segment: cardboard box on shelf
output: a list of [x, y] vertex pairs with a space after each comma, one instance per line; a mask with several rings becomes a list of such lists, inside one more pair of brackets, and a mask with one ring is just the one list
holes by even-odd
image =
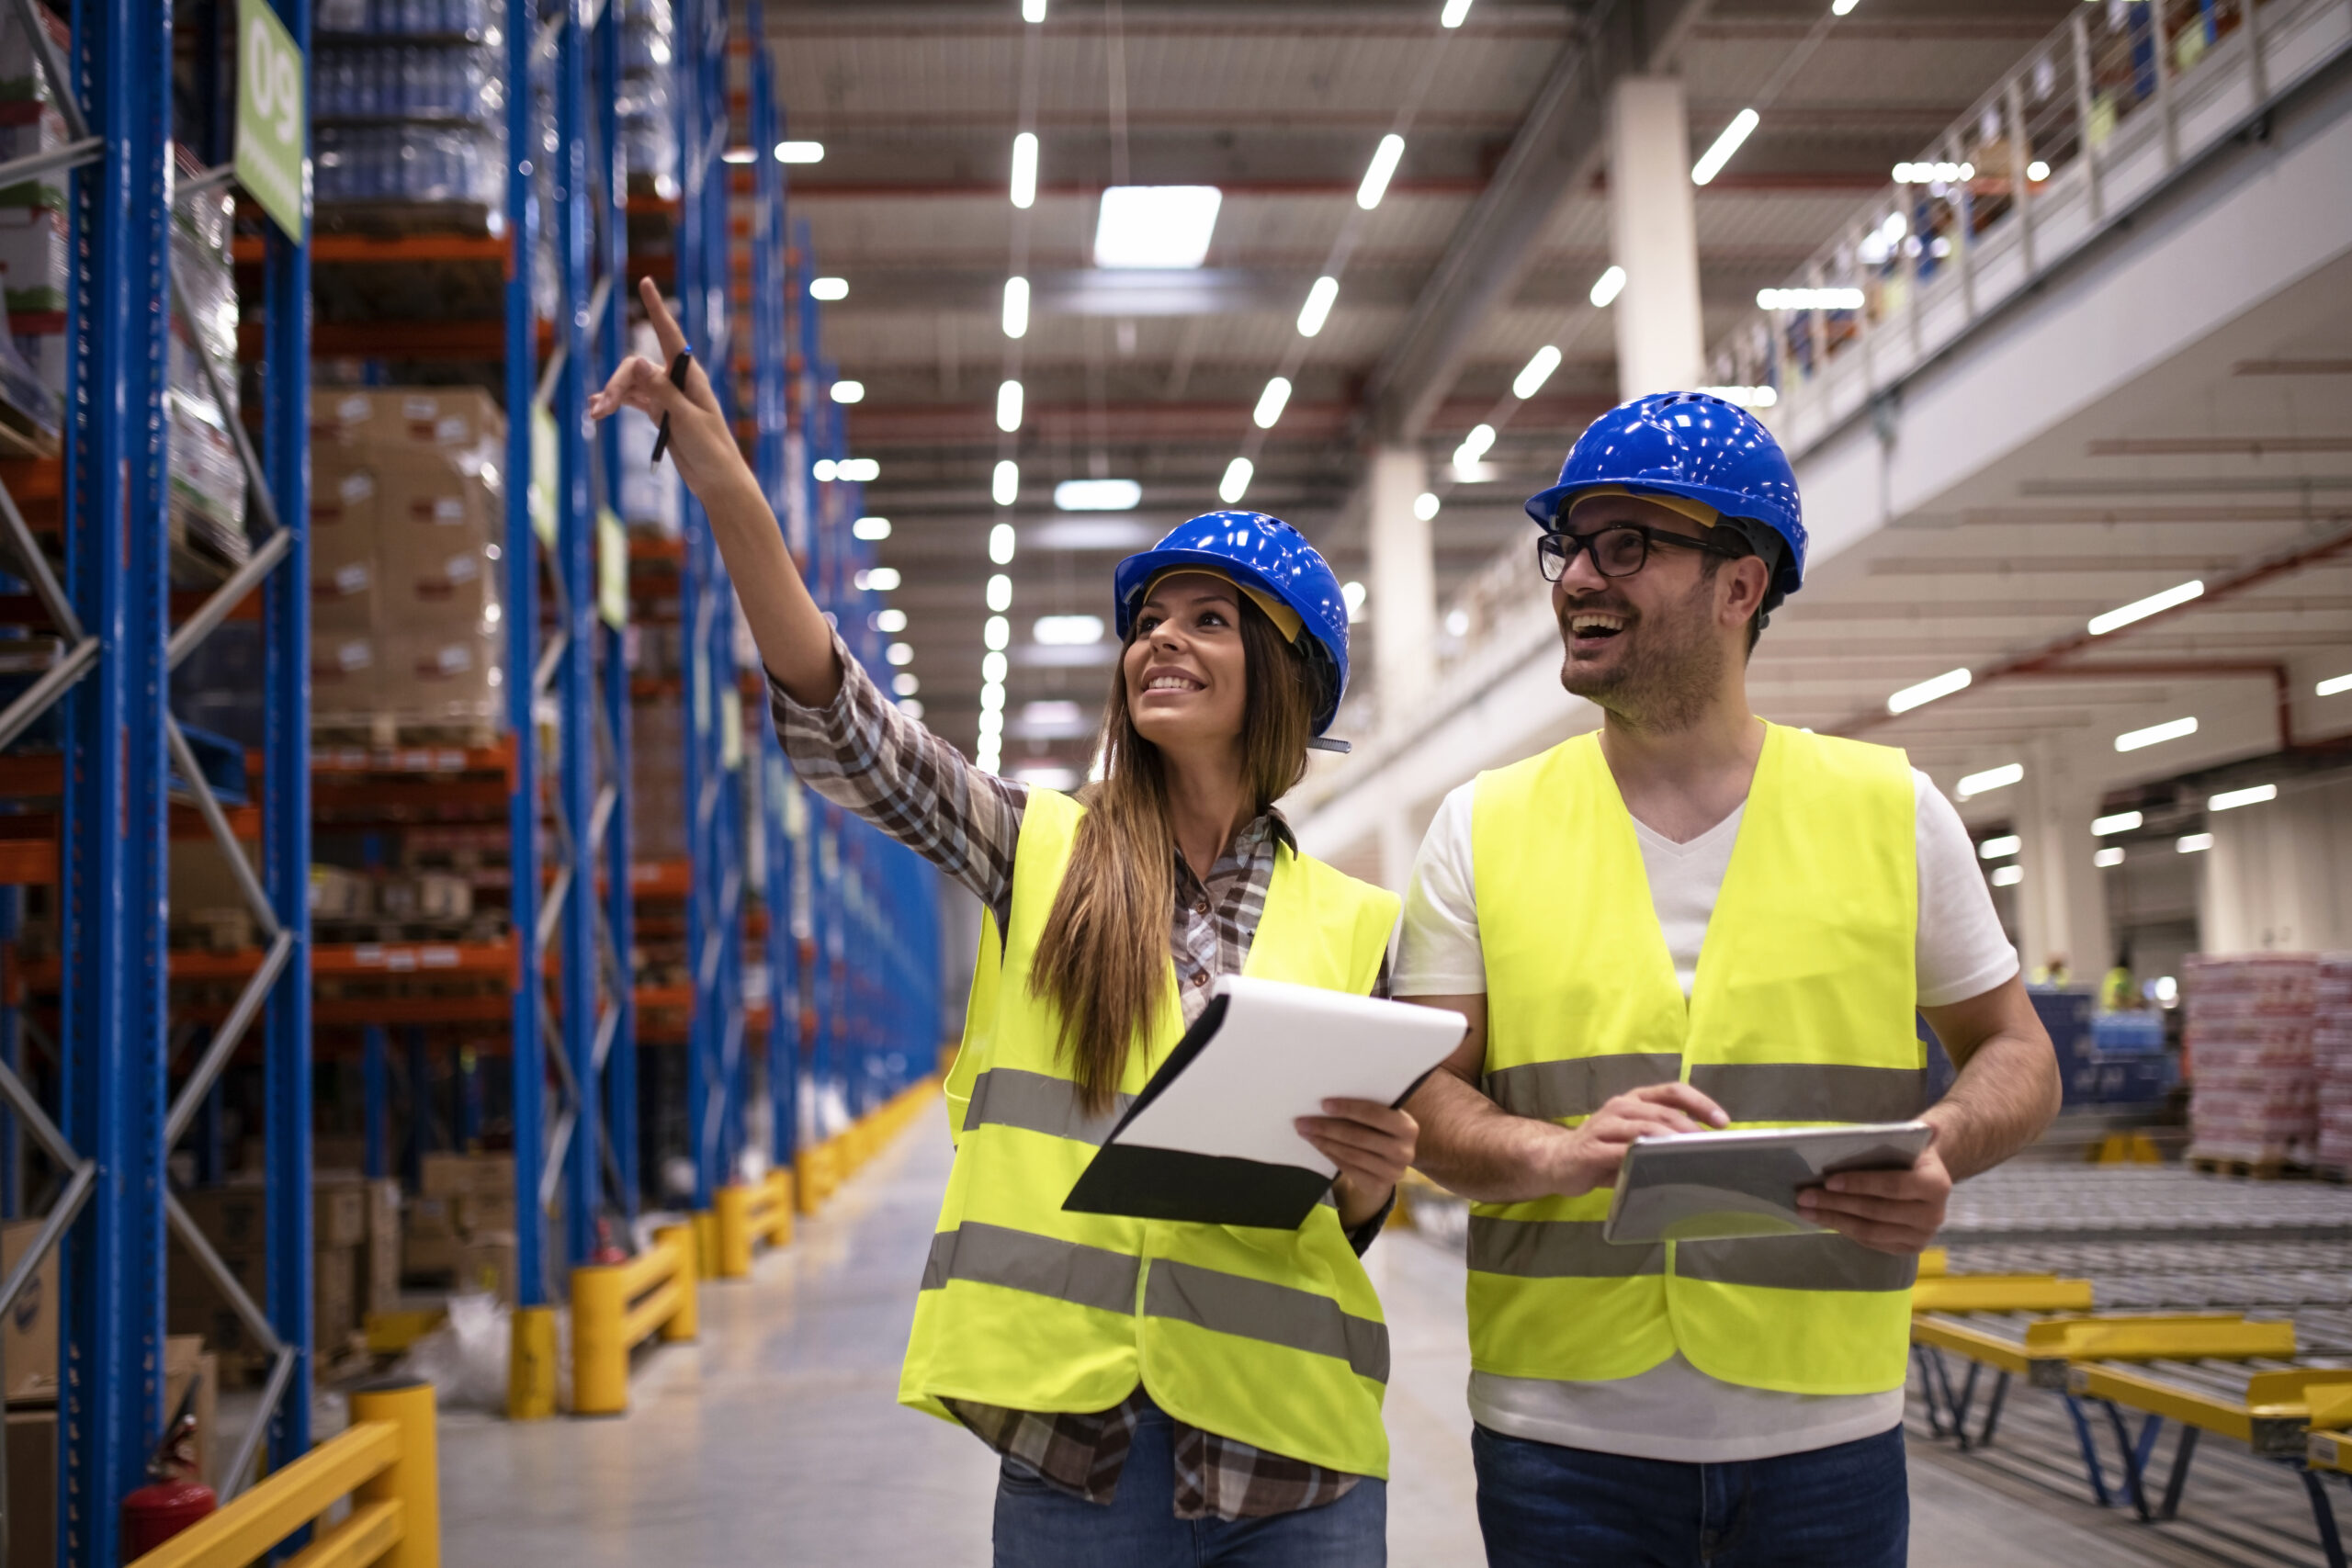
[[432, 724], [466, 724], [495, 721], [503, 711], [502, 640], [475, 633], [425, 631], [393, 632], [379, 647], [377, 692], [379, 710], [402, 718]]
[[318, 389], [312, 392], [311, 424], [313, 446], [369, 446], [429, 449], [473, 446], [504, 441], [505, 421], [498, 403], [484, 390], [466, 388]]
[[[169, 845], [167, 886], [170, 910], [175, 918], [203, 908], [246, 908], [243, 890], [222, 849], [208, 836], [198, 840], [173, 840]], [[248, 866], [258, 876], [258, 845], [245, 846]]]
[[[243, 1319], [191, 1255], [174, 1238], [169, 1248], [165, 1318], [170, 1334], [197, 1335], [225, 1358], [250, 1372], [260, 1358], [259, 1345], [249, 1336]], [[356, 1282], [359, 1249], [347, 1247], [318, 1248], [312, 1255], [313, 1342], [323, 1350], [339, 1346], [358, 1327]], [[223, 1256], [221, 1261], [232, 1278], [257, 1303], [262, 1302], [266, 1282], [264, 1260], [256, 1254]]]
[[[182, 1205], [205, 1237], [223, 1257], [260, 1256], [266, 1245], [267, 1189], [257, 1181], [191, 1190], [179, 1195]], [[361, 1245], [367, 1238], [368, 1209], [363, 1182], [329, 1178], [314, 1182], [312, 1190], [312, 1243], [314, 1249], [346, 1248]]]
[[517, 1228], [515, 1198], [512, 1190], [499, 1194], [467, 1194], [452, 1200], [457, 1228], [461, 1235], [470, 1237], [500, 1232], [512, 1233]]
[[56, 1561], [55, 1506], [59, 1488], [57, 1467], [57, 1410], [54, 1404], [26, 1408], [9, 1407], [6, 1416], [6, 1474], [9, 1561], [43, 1565]]
[[487, 1291], [510, 1305], [516, 1301], [517, 1271], [516, 1265], [517, 1243], [512, 1232], [486, 1234], [468, 1241], [458, 1274], [457, 1288], [462, 1291]]
[[315, 863], [310, 868], [309, 889], [310, 912], [314, 918], [330, 919], [363, 918], [369, 913], [369, 885], [364, 877], [339, 867]]
[[426, 1198], [481, 1198], [512, 1200], [514, 1192], [514, 1157], [508, 1154], [424, 1153], [420, 1163], [420, 1193]]
[[[6, 1368], [6, 1399], [55, 1398], [59, 1389], [59, 1345], [57, 1325], [60, 1300], [58, 1250], [51, 1247], [18, 1296], [0, 1329], [0, 1368]], [[41, 1229], [42, 1221], [28, 1220], [0, 1225], [0, 1275], [13, 1269]]]

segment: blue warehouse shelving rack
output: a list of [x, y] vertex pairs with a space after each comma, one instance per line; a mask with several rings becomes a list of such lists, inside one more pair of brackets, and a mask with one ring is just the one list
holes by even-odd
[[[51, 1247], [62, 1251], [59, 1562], [110, 1567], [121, 1559], [120, 1506], [162, 1430], [165, 1227], [223, 1292], [267, 1365], [260, 1414], [222, 1472], [224, 1494], [246, 1484], [266, 1445], [273, 1469], [309, 1450], [311, 1307], [306, 466], [309, 236], [268, 227], [260, 243], [262, 412], [258, 450], [233, 410], [238, 374], [195, 329], [169, 242], [175, 204], [220, 197], [228, 166], [175, 168], [170, 12], [141, 0], [85, 0], [66, 17], [13, 0], [9, 18], [67, 132], [61, 146], [0, 165], [0, 184], [71, 169], [72, 263], [62, 332], [71, 347], [59, 457], [35, 451], [6, 465], [0, 522], [9, 570], [25, 589], [6, 616], [18, 649], [54, 656], [0, 706], [0, 779], [8, 801], [8, 936], [19, 937], [25, 886], [47, 886], [55, 959], [10, 958], [0, 1080], [12, 1140], [20, 1130], [46, 1161], [48, 1202], [40, 1234], [0, 1283], [0, 1308], [19, 1299]], [[165, 1156], [203, 1125], [220, 1074], [257, 1029], [266, 1086], [266, 1170], [273, 1190], [261, 1299], [241, 1288], [170, 1192]], [[173, 315], [243, 472], [245, 518], [217, 581], [198, 591], [169, 587], [167, 406]], [[263, 946], [204, 976], [229, 987], [225, 1007], [180, 1010], [172, 986], [206, 967], [166, 955], [164, 871], [170, 840], [209, 837], [227, 858]], [[171, 710], [169, 674], [233, 617], [260, 623], [264, 723], [257, 760], [184, 726]], [[298, 48], [310, 42], [306, 0], [273, 6]], [[51, 1071], [36, 1076], [13, 1047], [28, 1035], [47, 1044]], [[54, 1114], [32, 1080], [47, 1077]], [[258, 870], [243, 846], [259, 840]]]

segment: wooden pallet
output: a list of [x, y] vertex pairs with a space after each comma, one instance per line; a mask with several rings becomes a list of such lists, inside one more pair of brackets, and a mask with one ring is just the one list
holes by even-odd
[[2245, 1160], [2191, 1156], [2188, 1162], [2192, 1168], [2202, 1174], [2229, 1178], [2259, 1180], [2305, 1179], [2313, 1177], [2313, 1168], [2278, 1158]]
[[487, 750], [499, 745], [502, 727], [492, 721], [422, 721], [393, 713], [332, 712], [313, 715], [312, 748], [358, 745], [376, 750], [396, 750], [408, 748]]

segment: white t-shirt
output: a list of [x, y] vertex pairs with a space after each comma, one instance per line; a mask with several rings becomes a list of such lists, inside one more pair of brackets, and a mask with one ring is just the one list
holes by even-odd
[[[1806, 1451], [1875, 1435], [1900, 1423], [1904, 1391], [1849, 1396], [1800, 1395], [1731, 1384], [1711, 1378], [1678, 1354], [1649, 1371], [1618, 1381], [1576, 1382], [1472, 1374], [1468, 1401], [1478, 1423], [1507, 1435], [1602, 1452], [1686, 1462], [1729, 1463]], [[1915, 769], [1917, 876], [1917, 993], [1920, 1006], [1943, 1006], [1983, 994], [2018, 973], [2018, 957], [1999, 925], [1967, 830], [1951, 805]], [[1404, 908], [1394, 995], [1483, 995], [1487, 989], [1476, 915], [1471, 836], [1475, 783], [1455, 788], [1443, 801], [1420, 848]], [[1685, 996], [1690, 995], [1704, 936], [1744, 815], [1744, 807], [1687, 843], [1676, 844], [1636, 820], [1634, 826], [1657, 917]]]

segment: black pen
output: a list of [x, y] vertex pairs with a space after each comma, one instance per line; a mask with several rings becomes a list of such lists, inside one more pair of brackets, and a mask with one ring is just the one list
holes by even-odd
[[[691, 346], [681, 349], [671, 364], [668, 378], [673, 387], [684, 390], [693, 358]], [[670, 415], [666, 411], [662, 416], [650, 463], [657, 465], [661, 462], [670, 439], [671, 429]]]

